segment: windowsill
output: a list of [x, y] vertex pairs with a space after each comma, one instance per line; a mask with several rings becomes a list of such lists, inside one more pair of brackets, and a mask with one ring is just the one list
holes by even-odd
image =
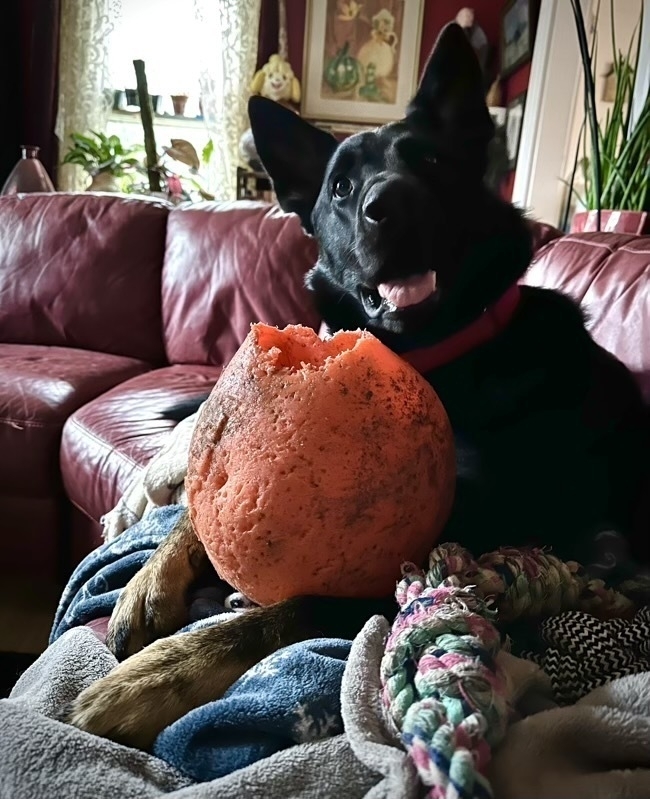
[[[165, 145], [170, 146], [172, 139], [183, 139], [188, 141], [194, 146], [198, 153], [202, 152], [210, 138], [210, 134], [203, 119], [177, 116], [161, 116], [155, 115], [153, 122], [156, 141], [158, 149]], [[113, 111], [109, 118], [106, 132], [110, 135], [117, 135], [124, 146], [142, 147], [144, 140], [140, 112], [127, 112]]]
[[[182, 116], [160, 115], [155, 114], [154, 117], [154, 126], [160, 126], [204, 129], [206, 121], [202, 118], [195, 118]], [[110, 122], [136, 124], [141, 127], [141, 118], [139, 112], [133, 112], [113, 110], [109, 118]]]

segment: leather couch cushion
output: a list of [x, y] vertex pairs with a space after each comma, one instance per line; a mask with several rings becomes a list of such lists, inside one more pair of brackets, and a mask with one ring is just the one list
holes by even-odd
[[35, 579], [55, 580], [58, 575], [69, 546], [65, 498], [59, 468], [59, 446], [64, 422], [74, 410], [101, 393], [149, 368], [144, 362], [129, 358], [68, 348], [7, 344], [0, 345], [0, 574], [28, 573]]
[[625, 363], [638, 379], [646, 400], [650, 401], [650, 238], [608, 233], [573, 234], [551, 242], [539, 251], [523, 282], [529, 285], [558, 289], [580, 302], [587, 315], [588, 326], [595, 340]]
[[65, 421], [76, 409], [116, 385], [143, 372], [149, 368], [145, 362], [119, 356], [65, 348], [10, 344], [0, 344], [0, 479], [1, 490], [27, 496], [50, 495], [52, 488], [60, 486], [58, 455], [61, 432]]
[[532, 237], [533, 251], [535, 253], [540, 249], [551, 241], [561, 237], [563, 235], [561, 231], [550, 224], [534, 220], [529, 219], [528, 222]]
[[230, 360], [249, 331], [250, 324], [258, 321], [281, 326], [291, 323], [300, 323], [317, 329], [320, 321], [304, 286], [304, 275], [316, 260], [316, 242], [304, 234], [296, 216], [283, 214], [277, 207], [254, 202], [240, 202], [232, 204], [205, 204], [199, 209], [178, 209], [170, 212], [163, 277], [163, 325], [169, 363], [200, 363], [223, 365]]
[[133, 357], [155, 364], [164, 363], [160, 299], [161, 276], [168, 211], [166, 206], [142, 200], [91, 195], [32, 194], [0, 197], [0, 342], [64, 346]]
[[75, 412], [66, 422], [63, 432], [61, 448], [61, 470], [66, 491], [73, 504], [97, 522], [103, 514], [112, 509], [140, 470], [156, 453], [165, 441], [166, 434], [174, 427], [174, 422], [163, 418], [164, 411], [183, 400], [209, 393], [217, 380], [221, 371], [219, 367], [183, 365], [173, 365], [143, 374], [125, 382]]

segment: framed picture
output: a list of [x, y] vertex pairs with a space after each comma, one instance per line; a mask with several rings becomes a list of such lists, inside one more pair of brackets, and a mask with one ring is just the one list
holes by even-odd
[[329, 133], [340, 142], [354, 134], [368, 130], [373, 130], [376, 126], [372, 124], [338, 122], [334, 121], [312, 120], [312, 124]]
[[526, 94], [525, 91], [508, 104], [506, 116], [506, 140], [510, 170], [516, 169], [525, 106]]
[[364, 0], [363, 4], [340, 0], [308, 0], [303, 72], [303, 95], [301, 111], [304, 118], [321, 120], [381, 124], [401, 118], [417, 84], [423, 5], [423, 0]]
[[530, 60], [534, 41], [533, 24], [533, 0], [509, 0], [504, 9], [502, 17], [501, 36], [501, 78], [505, 77]]

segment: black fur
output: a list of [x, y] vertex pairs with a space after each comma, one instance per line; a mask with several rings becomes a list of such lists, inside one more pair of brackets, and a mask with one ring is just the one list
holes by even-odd
[[[525, 273], [532, 255], [529, 228], [520, 214], [485, 187], [487, 149], [494, 130], [483, 97], [480, 68], [461, 28], [451, 24], [442, 32], [404, 119], [339, 143], [283, 107], [259, 97], [251, 98], [249, 110], [256, 146], [283, 209], [299, 214], [303, 227], [319, 241], [319, 260], [306, 279], [320, 312], [332, 330], [367, 328], [397, 352], [437, 342], [475, 319]], [[444, 535], [477, 553], [503, 545], [551, 545], [560, 556], [587, 559], [593, 537], [603, 529], [617, 529], [632, 543], [637, 555], [647, 561], [646, 531], [634, 538], [631, 517], [648, 461], [648, 414], [632, 376], [623, 365], [591, 340], [577, 305], [557, 292], [523, 287], [521, 303], [509, 327], [489, 343], [426, 376], [448, 410], [455, 433], [458, 457], [457, 497]], [[430, 300], [398, 312], [383, 307], [376, 289], [380, 283], [433, 270], [437, 272], [437, 290]]]
[[181, 401], [174, 405], [164, 410], [161, 415], [163, 419], [179, 422], [196, 412], [204, 401], [208, 398], [209, 394], [205, 394], [198, 397]]

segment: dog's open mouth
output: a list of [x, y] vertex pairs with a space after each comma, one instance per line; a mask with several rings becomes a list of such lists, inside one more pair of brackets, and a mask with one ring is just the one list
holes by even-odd
[[412, 276], [404, 279], [381, 283], [374, 289], [366, 287], [361, 288], [361, 296], [365, 309], [370, 316], [376, 316], [382, 313], [396, 313], [409, 310], [424, 303], [436, 294], [436, 271], [430, 271], [424, 274]]

